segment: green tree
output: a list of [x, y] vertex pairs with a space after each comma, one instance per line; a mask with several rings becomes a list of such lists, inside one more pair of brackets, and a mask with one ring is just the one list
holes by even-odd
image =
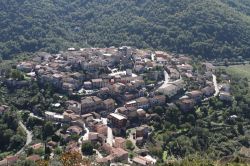
[[57, 155], [61, 155], [63, 151], [61, 148], [57, 147], [56, 149], [55, 147], [54, 153]]
[[44, 138], [46, 138], [53, 135], [54, 133], [54, 127], [52, 123], [53, 122], [49, 122], [49, 121], [45, 123], [43, 129], [43, 134]]
[[28, 111], [24, 111], [26, 112], [23, 112], [21, 116], [23, 121], [26, 122], [28, 120], [29, 116], [29, 112]]
[[11, 77], [18, 80], [24, 80], [24, 75], [19, 71], [15, 69], [14, 68], [11, 72]]
[[36, 163], [34, 161], [28, 160], [20, 160], [15, 164], [13, 165], [16, 166], [36, 166]]
[[131, 140], [126, 140], [126, 149], [131, 150], [133, 150], [135, 148]]
[[25, 140], [22, 136], [18, 135], [15, 135], [11, 137], [10, 142], [10, 146], [9, 144], [10, 149], [16, 149], [17, 150], [24, 145]]
[[238, 125], [237, 123], [237, 128], [239, 133], [242, 135], [244, 135], [244, 130], [243, 125], [244, 124], [240, 123]]
[[85, 142], [82, 144], [82, 148], [81, 149], [83, 154], [88, 155], [93, 155], [94, 153], [93, 148], [93, 144], [92, 143], [88, 141], [89, 142]]
[[156, 106], [158, 107], [155, 107], [154, 112], [160, 115], [164, 114], [165, 112], [164, 108], [160, 106]]

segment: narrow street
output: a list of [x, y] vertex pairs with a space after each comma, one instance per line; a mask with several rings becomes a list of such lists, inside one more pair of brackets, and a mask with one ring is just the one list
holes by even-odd
[[113, 146], [113, 135], [112, 130], [109, 126], [108, 128], [107, 139], [107, 143], [111, 146]]
[[213, 73], [212, 77], [213, 75], [213, 83], [215, 88], [215, 92], [214, 96], [218, 96], [219, 92], [219, 89], [217, 81], [217, 78]]
[[21, 150], [16, 153], [16, 155], [20, 155], [24, 150], [26, 146], [27, 146], [32, 142], [32, 138], [33, 136], [32, 132], [28, 130], [24, 124], [20, 121], [19, 120], [19, 124], [23, 129], [26, 133], [26, 144], [25, 145]]
[[164, 80], [163, 84], [158, 87], [157, 87], [155, 91], [160, 91], [158, 90], [163, 89], [167, 87], [169, 82], [169, 75], [164, 69]]
[[40, 117], [36, 115], [33, 115], [35, 114], [31, 112], [29, 115], [30, 116], [34, 118], [40, 119], [40, 120], [44, 121], [44, 118]]
[[79, 150], [82, 155], [82, 149], [81, 151], [82, 147], [82, 143], [83, 141], [87, 141], [88, 140], [89, 130], [85, 125], [84, 123], [84, 128], [86, 131], [86, 133], [78, 139], [78, 142], [80, 146], [79, 149]]
[[163, 85], [159, 88], [162, 88], [166, 87], [169, 82], [169, 75], [165, 69], [164, 71], [164, 77], [165, 79]]
[[155, 61], [156, 57], [155, 59], [155, 54], [151, 54], [151, 60], [154, 61]]
[[[107, 137], [107, 143], [111, 146], [113, 146], [113, 132], [111, 128], [109, 127], [108, 126]], [[101, 119], [103, 123], [103, 124], [107, 125], [107, 118], [101, 118]]]

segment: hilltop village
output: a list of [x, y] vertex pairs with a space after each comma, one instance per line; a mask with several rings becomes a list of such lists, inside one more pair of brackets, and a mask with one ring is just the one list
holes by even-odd
[[[155, 165], [158, 159], [147, 151], [147, 143], [155, 129], [150, 123], [159, 119], [159, 115], [155, 110], [159, 107], [170, 107], [175, 104], [181, 112], [187, 112], [191, 111], [202, 102], [217, 96], [221, 101], [230, 102], [233, 98], [230, 93], [229, 82], [224, 81], [223, 84], [218, 84], [215, 74], [215, 68], [211, 63], [203, 62], [199, 62], [198, 69], [194, 67], [194, 60], [188, 56], [169, 53], [161, 51], [141, 50], [130, 47], [124, 46], [119, 48], [85, 48], [77, 50], [74, 48], [70, 48], [57, 54], [51, 54], [43, 52], [39, 52], [30, 60], [19, 62], [16, 65], [16, 70], [24, 74], [24, 79], [9, 77], [4, 80], [4, 84], [11, 89], [16, 89], [28, 86], [32, 82], [37, 82], [41, 90], [46, 87], [53, 89], [53, 91], [59, 94], [59, 98], [66, 98], [67, 100], [51, 104], [52, 110], [46, 110], [41, 114], [37, 114], [35, 109], [30, 110], [30, 115], [38, 119], [51, 122], [58, 127], [54, 134], [63, 139], [64, 142], [63, 151], [69, 151], [78, 152], [84, 156], [82, 149], [83, 144], [86, 142], [96, 145], [94, 149], [96, 156], [94, 162], [99, 164], [122, 163], [144, 165]], [[51, 159], [56, 148], [61, 146], [60, 141], [51, 140], [45, 144], [51, 149]], [[29, 142], [27, 146], [33, 149], [38, 149], [44, 146], [44, 142], [39, 142], [33, 143]], [[37, 160], [43, 156], [34, 155], [29, 157], [34, 160]], [[78, 139], [72, 139], [73, 134]], [[3, 163], [9, 159], [7, 157]]]

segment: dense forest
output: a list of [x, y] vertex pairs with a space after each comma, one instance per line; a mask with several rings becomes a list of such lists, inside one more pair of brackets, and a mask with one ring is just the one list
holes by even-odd
[[10, 111], [0, 115], [0, 132], [1, 130], [0, 137], [1, 142], [0, 147], [0, 161], [4, 155], [5, 156], [9, 152], [15, 152], [21, 149], [25, 142], [25, 133], [22, 129], [18, 127], [18, 120], [17, 116], [14, 112]]
[[128, 45], [135, 46], [139, 48], [149, 48], [160, 49], [189, 54], [200, 55], [206, 58], [212, 58], [221, 57], [225, 58], [238, 56], [249, 57], [250, 49], [250, 0], [147, 0], [136, 0], [132, 1], [114, 0], [42, 0], [38, 1], [32, 0], [0, 0], [0, 53], [3, 58], [7, 59], [16, 54], [23, 52], [46, 51], [53, 52], [70, 47], [98, 46], [102, 47], [107, 46], [115, 46]]

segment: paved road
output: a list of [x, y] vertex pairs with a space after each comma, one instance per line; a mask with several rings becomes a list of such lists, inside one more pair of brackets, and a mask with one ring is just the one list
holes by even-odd
[[155, 54], [151, 54], [151, 60], [154, 61], [155, 61], [156, 57], [155, 59]]
[[20, 121], [19, 120], [19, 125], [23, 128], [26, 133], [26, 143], [24, 147], [19, 151], [15, 154], [18, 155], [20, 155], [24, 150], [26, 146], [27, 146], [32, 142], [32, 138], [33, 136], [32, 132], [28, 130], [24, 124]]
[[97, 158], [103, 158], [103, 155], [96, 149], [93, 150], [96, 152], [97, 156]]
[[34, 113], [30, 113], [29, 116], [42, 120], [44, 120], [44, 118], [38, 116], [33, 114]]
[[164, 69], [164, 80], [163, 84], [158, 87], [155, 88], [155, 91], [161, 91], [161, 90], [166, 88], [168, 86], [169, 80], [169, 75]]
[[163, 88], [167, 87], [167, 86], [169, 82], [169, 75], [164, 69], [164, 77], [165, 79], [163, 85], [159, 88]]
[[82, 140], [88, 140], [89, 130], [84, 123], [84, 128], [86, 131], [86, 133], [84, 135]]
[[82, 154], [82, 150], [81, 152], [82, 147], [82, 143], [83, 141], [87, 141], [88, 140], [89, 130], [85, 125], [84, 123], [84, 128], [86, 131], [86, 133], [82, 136], [79, 138], [78, 142], [80, 145], [79, 149], [81, 154]]
[[215, 88], [215, 92], [214, 96], [218, 96], [219, 92], [219, 88], [217, 82], [217, 78], [213, 73], [212, 77], [213, 75], [213, 83]]
[[107, 139], [107, 143], [111, 146], [113, 146], [113, 135], [112, 130], [109, 126], [108, 128]]

